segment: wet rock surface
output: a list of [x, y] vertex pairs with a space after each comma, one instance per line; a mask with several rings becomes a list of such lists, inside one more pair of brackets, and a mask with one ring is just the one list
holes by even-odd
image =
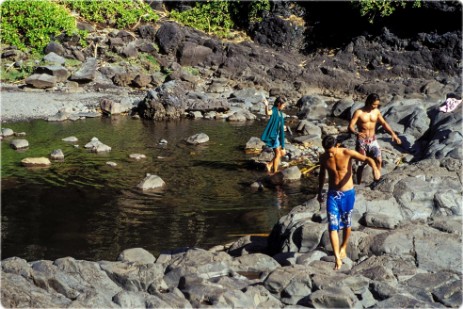
[[[309, 3], [291, 6], [283, 2], [275, 5], [271, 13], [249, 28], [253, 42], [225, 42], [172, 22], [164, 22], [156, 28], [144, 24], [132, 32], [119, 30], [110, 33], [88, 25], [90, 45], [87, 50], [71, 49], [60, 41], [48, 44], [44, 59], [49, 65], [41, 65], [20, 85], [2, 85], [1, 100], [2, 123], [34, 119], [62, 121], [122, 114], [141, 117], [154, 121], [186, 117], [235, 121], [251, 121], [263, 116], [262, 99], [285, 95], [289, 100], [288, 123], [296, 133], [288, 143], [289, 161], [309, 158], [316, 163], [322, 135], [338, 134], [349, 149], [355, 146], [344, 124], [362, 104], [367, 93], [376, 92], [381, 96], [383, 116], [402, 140], [401, 146], [391, 144], [389, 135], [379, 127], [378, 139], [384, 150], [383, 182], [372, 189], [367, 185], [372, 179], [365, 175], [364, 183], [356, 186], [357, 196], [348, 255], [339, 271], [333, 271], [334, 261], [327, 230], [326, 209], [314, 199], [296, 207], [276, 223], [269, 237], [250, 236], [206, 250], [199, 248], [179, 248], [163, 252], [157, 258], [142, 248], [125, 249], [114, 261], [87, 261], [66, 257], [53, 260], [27, 261], [16, 256], [2, 260], [2, 305], [6, 307], [87, 307], [92, 308], [133, 307], [194, 308], [213, 307], [347, 307], [351, 308], [460, 307], [462, 303], [461, 210], [462, 182], [462, 106], [449, 113], [438, 110], [449, 93], [461, 94], [461, 26], [455, 27], [451, 17], [458, 15], [461, 23], [461, 6], [446, 2], [425, 2], [421, 18], [425, 19], [429, 11], [441, 26], [439, 33], [412, 25], [401, 28], [399, 23], [381, 23], [369, 32], [357, 32], [349, 22], [337, 32], [320, 22], [328, 12], [341, 22], [349, 15]], [[95, 58], [93, 42], [99, 42], [101, 50], [110, 49], [123, 58], [138, 57], [144, 53], [153, 56], [161, 68], [148, 74], [135, 65], [120, 65], [102, 54]], [[305, 171], [294, 166], [262, 182], [255, 183], [257, 189], [300, 178]], [[259, 153], [256, 163], [271, 160], [273, 153], [262, 146], [259, 137], [252, 137], [244, 148]], [[141, 190], [159, 189], [166, 185], [157, 175], [149, 175], [138, 185]], [[2, 61], [18, 61], [26, 55], [12, 47], [2, 48]], [[95, 152], [106, 152], [112, 149], [96, 139], [85, 146]], [[49, 166], [49, 158], [30, 158], [26, 166]], [[25, 139], [15, 139], [10, 146], [19, 149], [29, 146]], [[190, 136], [191, 145], [207, 142], [208, 136]], [[18, 134], [2, 127], [2, 140]], [[77, 67], [66, 66], [66, 58], [80, 61]], [[303, 20], [304, 13], [314, 17], [314, 24]], [[51, 158], [62, 159], [61, 153], [54, 153]]]

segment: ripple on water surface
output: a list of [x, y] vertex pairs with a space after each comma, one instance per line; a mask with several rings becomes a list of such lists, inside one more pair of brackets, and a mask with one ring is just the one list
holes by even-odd
[[[281, 215], [310, 198], [314, 190], [314, 179], [305, 180], [281, 188], [252, 191], [248, 185], [265, 174], [248, 164], [251, 155], [244, 154], [243, 147], [252, 136], [259, 136], [266, 123], [256, 121], [237, 124], [222, 121], [190, 120], [159, 122], [136, 120], [126, 117], [117, 117], [58, 123], [41, 121], [21, 122], [5, 125], [17, 132], [26, 132], [30, 147], [20, 153], [7, 146], [10, 140], [2, 140], [2, 257], [19, 256], [28, 260], [57, 258], [67, 256], [90, 260], [113, 259], [125, 248], [142, 247], [157, 255], [162, 250], [188, 246], [208, 247], [229, 242], [246, 233], [268, 233]], [[43, 169], [23, 168], [19, 162], [26, 157], [48, 156], [54, 149], [62, 149], [66, 159], [62, 162], [53, 162], [50, 167]], [[144, 179], [146, 173], [157, 174], [167, 183], [166, 189], [158, 192], [143, 192], [135, 187]], [[102, 154], [92, 153], [83, 147], [93, 136], [113, 148], [111, 152]], [[206, 145], [191, 146], [183, 142], [187, 137], [201, 132], [209, 135], [210, 141]], [[147, 158], [138, 160], [128, 158], [131, 153], [145, 154]], [[75, 136], [80, 140], [76, 143], [68, 143], [61, 140], [69, 136]], [[117, 162], [115, 167], [107, 166], [106, 161]], [[168, 145], [159, 145], [161, 139], [168, 140]]]

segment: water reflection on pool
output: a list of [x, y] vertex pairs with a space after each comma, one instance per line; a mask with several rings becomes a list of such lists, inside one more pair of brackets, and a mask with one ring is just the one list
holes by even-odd
[[[249, 156], [242, 149], [251, 136], [260, 136], [265, 123], [257, 121], [238, 123], [214, 120], [187, 120], [163, 122], [144, 121], [122, 116], [118, 117], [55, 123], [38, 121], [3, 124], [17, 132], [25, 132], [31, 147], [24, 151], [13, 150], [9, 145], [10, 138], [3, 139], [1, 153], [2, 259], [16, 255], [28, 260], [51, 259], [67, 256], [90, 260], [114, 260], [122, 250], [141, 246], [156, 255], [163, 250], [189, 246], [205, 248], [234, 241], [241, 235], [253, 233], [268, 233], [281, 215], [313, 196], [315, 180], [309, 178], [278, 189], [269, 189], [255, 192], [248, 185], [265, 173], [249, 164]], [[20, 166], [21, 158], [47, 156], [55, 149], [61, 149], [65, 155], [65, 162], [54, 162], [49, 168], [33, 169]], [[168, 185], [162, 192], [143, 193], [135, 187], [144, 178], [146, 173], [159, 175]], [[110, 153], [100, 154], [91, 153], [82, 147], [94, 137], [113, 148]], [[207, 134], [211, 139], [206, 145], [190, 146], [184, 143], [185, 138], [200, 132]], [[69, 136], [77, 136], [79, 148], [61, 140]], [[146, 154], [146, 159], [136, 160], [128, 158], [131, 153]], [[106, 161], [117, 162], [117, 167], [107, 166]], [[158, 143], [162, 138], [169, 142], [164, 147]]]

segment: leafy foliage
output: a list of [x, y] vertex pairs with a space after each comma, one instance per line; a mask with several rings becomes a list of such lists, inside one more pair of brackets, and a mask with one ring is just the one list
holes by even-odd
[[141, 21], [148, 22], [156, 22], [159, 17], [148, 5], [142, 1], [122, 0], [101, 0], [97, 1], [79, 0], [60, 0], [59, 2], [65, 6], [77, 12], [81, 16], [88, 21], [101, 23], [116, 27], [121, 29], [129, 27], [134, 25]]
[[42, 0], [33, 1], [7, 0], [1, 4], [1, 20], [2, 44], [7, 44], [16, 46], [20, 49], [24, 50], [29, 47], [36, 52], [42, 52], [43, 48], [50, 42], [50, 38], [64, 32], [69, 35], [77, 33], [75, 18], [69, 14], [65, 8], [54, 2]]
[[267, 0], [258, 0], [256, 1], [251, 1], [249, 2], [248, 19], [250, 22], [260, 22], [262, 19], [261, 15], [263, 11], [269, 11], [270, 9], [270, 2]]
[[194, 7], [189, 10], [181, 12], [174, 10], [170, 11], [170, 17], [181, 23], [203, 31], [207, 33], [214, 33], [221, 37], [225, 37], [229, 34], [230, 30], [234, 25], [234, 23], [230, 16], [230, 1], [211, 0], [204, 2], [196, 2]]
[[[181, 23], [203, 31], [209, 34], [215, 34], [221, 37], [228, 37], [232, 29], [238, 24], [246, 24], [250, 22], [255, 22], [261, 19], [262, 12], [270, 9], [270, 4], [269, 0], [244, 1], [208, 0], [204, 2], [196, 2], [194, 7], [189, 10], [181, 12], [174, 10], [170, 11], [170, 17], [175, 20]], [[243, 12], [246, 22], [241, 21]]]
[[419, 8], [421, 5], [421, 0], [406, 1], [400, 0], [360, 0], [357, 2], [356, 0], [355, 4], [360, 6], [360, 11], [362, 16], [366, 16], [371, 24], [378, 15], [378, 14], [382, 17], [390, 16], [397, 8], [405, 8], [408, 3], [413, 3], [413, 8]]
[[32, 74], [40, 63], [40, 59], [39, 55], [35, 55], [26, 60], [18, 62], [20, 66], [15, 66], [15, 63], [12, 63], [5, 67], [1, 68], [0, 76], [2, 82], [14, 82], [19, 80], [23, 80]]

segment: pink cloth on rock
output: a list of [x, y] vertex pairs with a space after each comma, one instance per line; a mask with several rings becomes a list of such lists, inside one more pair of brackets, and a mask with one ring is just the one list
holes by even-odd
[[451, 112], [457, 108], [458, 106], [462, 101], [463, 100], [458, 100], [454, 98], [447, 98], [444, 105], [440, 107], [440, 109], [439, 110], [443, 112]]

